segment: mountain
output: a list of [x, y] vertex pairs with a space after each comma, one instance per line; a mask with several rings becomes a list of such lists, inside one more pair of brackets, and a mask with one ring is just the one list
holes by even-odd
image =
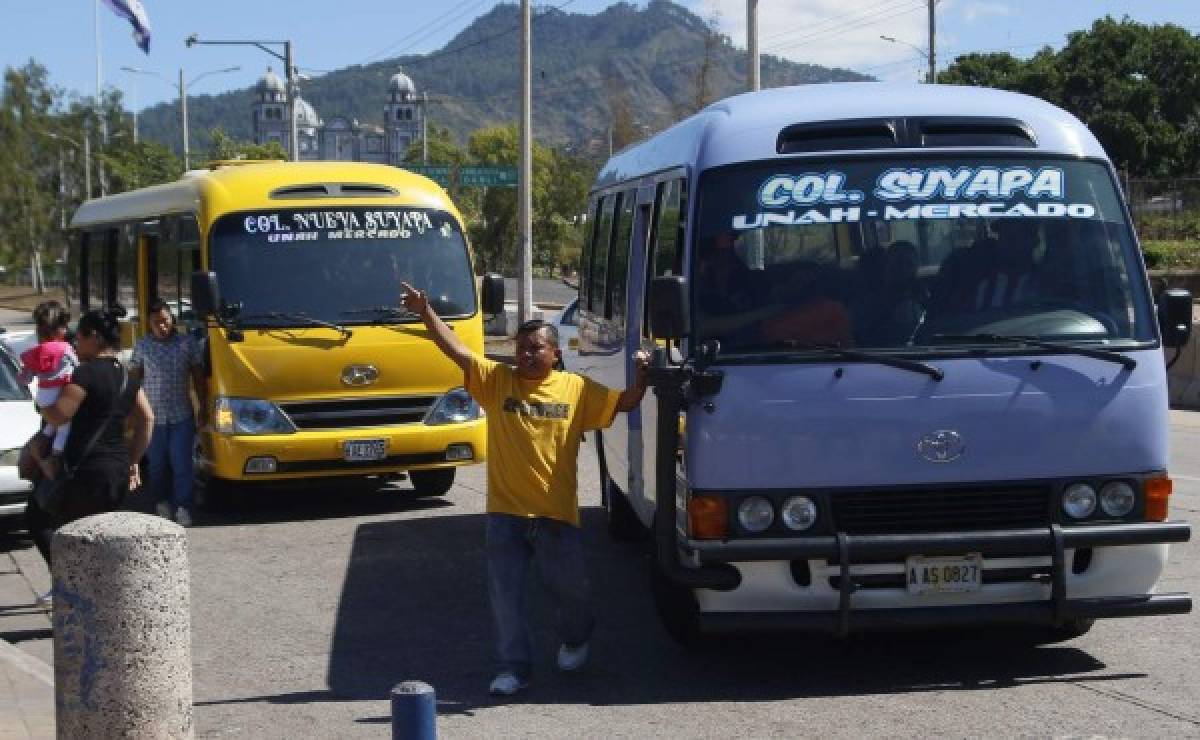
[[[595, 15], [571, 13], [552, 7], [536, 10], [533, 21], [534, 131], [539, 141], [597, 152], [604, 149], [613, 110], [625, 109], [632, 124], [652, 131], [662, 129], [705, 103], [745, 90], [746, 51], [734, 47], [728, 37], [712, 32], [704, 20], [669, 0], [653, 0], [643, 8], [622, 1]], [[301, 83], [301, 94], [326, 120], [338, 114], [353, 117], [365, 124], [380, 124], [389, 77], [402, 68], [431, 99], [429, 123], [447, 127], [460, 142], [478, 127], [515, 122], [519, 107], [519, 6], [504, 3], [481, 16], [438, 51], [339, 69]], [[242, 89], [218, 95], [189, 97], [189, 121], [196, 152], [208, 149], [208, 130], [217, 126], [239, 139], [250, 139], [253, 89]], [[763, 87], [871, 79], [848, 70], [796, 63], [770, 56], [762, 57]], [[179, 147], [178, 103], [153, 106], [139, 114], [142, 135]]]

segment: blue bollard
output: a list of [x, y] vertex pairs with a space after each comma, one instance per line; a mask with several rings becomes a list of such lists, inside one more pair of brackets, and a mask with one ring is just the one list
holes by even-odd
[[429, 685], [420, 681], [404, 681], [394, 687], [391, 692], [392, 724], [392, 740], [436, 740], [436, 697], [434, 689]]

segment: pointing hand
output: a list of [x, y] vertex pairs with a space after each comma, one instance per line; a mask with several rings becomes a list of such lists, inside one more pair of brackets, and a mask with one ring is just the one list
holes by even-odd
[[406, 282], [401, 281], [400, 285], [403, 291], [401, 298], [402, 303], [407, 310], [418, 315], [423, 315], [428, 305], [428, 299], [426, 293], [414, 288]]

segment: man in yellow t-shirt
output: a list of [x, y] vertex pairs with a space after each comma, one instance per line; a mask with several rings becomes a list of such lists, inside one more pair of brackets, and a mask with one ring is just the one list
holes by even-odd
[[421, 317], [436, 345], [464, 371], [465, 388], [486, 412], [488, 421], [487, 546], [489, 597], [497, 635], [499, 671], [489, 687], [492, 694], [513, 695], [527, 686], [532, 674], [532, 650], [528, 619], [523, 601], [525, 578], [535, 560], [545, 585], [557, 602], [562, 641], [556, 661], [563, 671], [577, 670], [586, 662], [590, 635], [594, 624], [589, 598], [577, 499], [576, 460], [583, 432], [609, 427], [617, 412], [637, 409], [645, 393], [648, 355], [640, 351], [636, 357], [637, 374], [634, 385], [620, 393], [579, 375], [558, 371], [562, 359], [555, 326], [538, 321], [527, 322], [518, 329], [516, 368], [491, 361], [470, 351], [432, 309], [424, 293], [402, 282], [404, 307]]

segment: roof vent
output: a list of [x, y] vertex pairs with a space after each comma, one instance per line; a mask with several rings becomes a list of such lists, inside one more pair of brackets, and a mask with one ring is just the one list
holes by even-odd
[[781, 131], [777, 140], [777, 153], [782, 154], [829, 151], [894, 148], [898, 146], [896, 125], [893, 121], [880, 119], [861, 119], [790, 125]]
[[397, 191], [389, 186], [365, 183], [312, 183], [278, 188], [270, 192], [271, 199], [312, 199], [338, 197], [388, 197], [396, 195]]
[[921, 118], [918, 123], [920, 145], [924, 147], [981, 147], [1036, 148], [1036, 139], [1032, 131], [1022, 122], [1015, 119], [975, 117]]

